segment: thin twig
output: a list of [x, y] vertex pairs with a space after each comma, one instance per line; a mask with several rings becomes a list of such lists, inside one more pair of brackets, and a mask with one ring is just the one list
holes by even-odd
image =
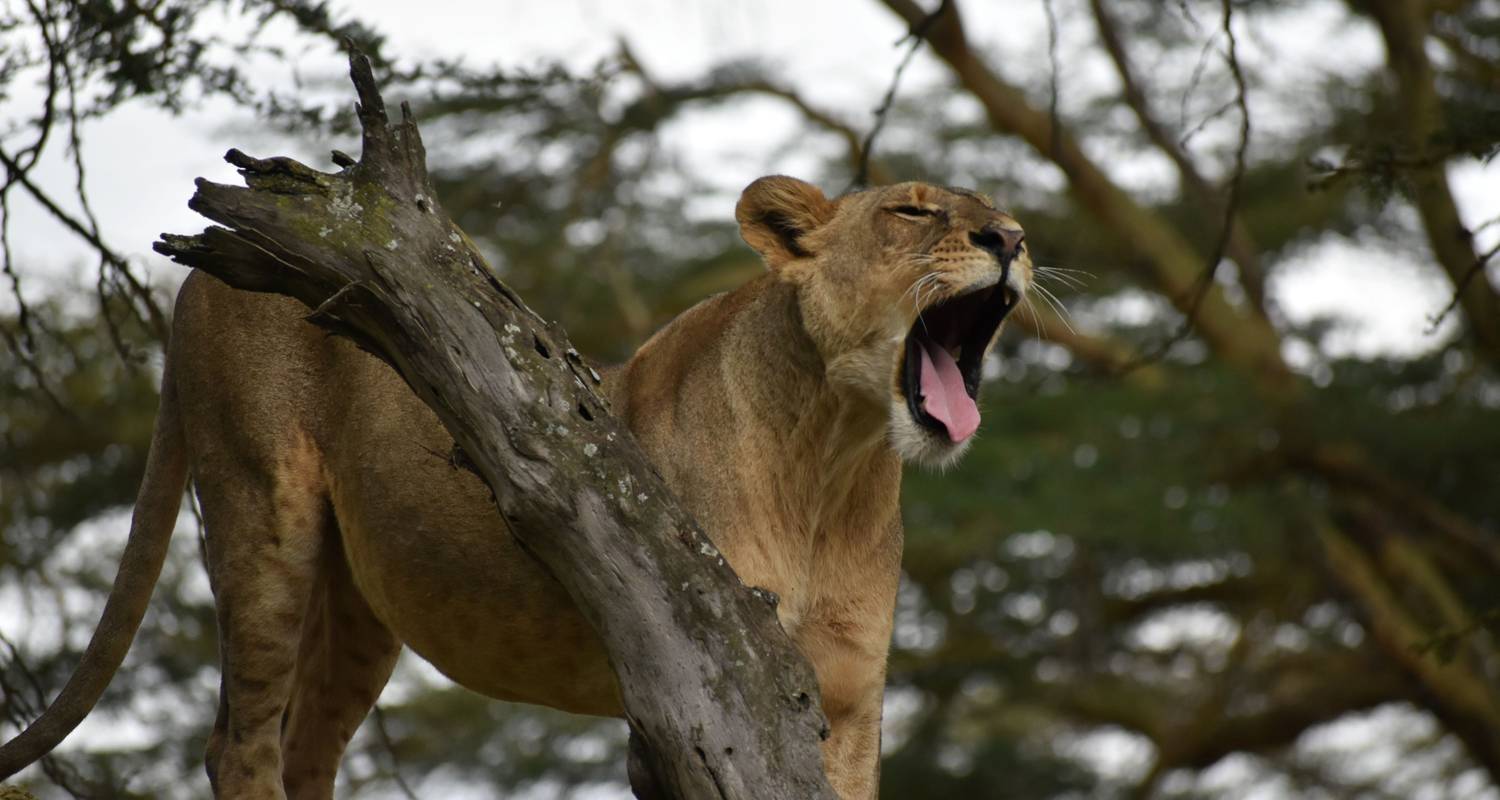
[[418, 800], [418, 797], [402, 776], [400, 760], [388, 731], [386, 724], [384, 711], [380, 705], [376, 704], [373, 709], [373, 717], [377, 733], [392, 762], [391, 774], [398, 788], [408, 800]]
[[1202, 27], [1192, 10], [1187, 0], [1179, 0], [1178, 5], [1179, 10], [1185, 19], [1191, 24], [1196, 27]]
[[[45, 192], [32, 181], [28, 173], [4, 150], [0, 150], [0, 166], [4, 167], [16, 184], [21, 186], [53, 217], [84, 240], [115, 266], [119, 273], [131, 286], [133, 291], [145, 292], [144, 286], [138, 281], [130, 270], [126, 259], [114, 251], [100, 236], [62, 208]], [[147, 299], [146, 308], [153, 333], [164, 342], [167, 334], [167, 326], [164, 313], [154, 301]]]
[[1232, 29], [1232, 0], [1222, 0], [1222, 29], [1228, 44], [1225, 54], [1225, 59], [1236, 87], [1234, 105], [1238, 108], [1240, 119], [1239, 142], [1235, 152], [1234, 168], [1229, 178], [1220, 228], [1208, 261], [1191, 288], [1192, 293], [1182, 321], [1174, 333], [1118, 371], [1122, 375], [1164, 357], [1170, 349], [1189, 335], [1195, 327], [1195, 319], [1214, 282], [1219, 265], [1224, 259], [1238, 204], [1240, 190], [1246, 167], [1251, 128], [1247, 97], [1247, 85], [1237, 54], [1237, 41]]
[[935, 23], [949, 10], [953, 0], [942, 0], [939, 6], [911, 28], [906, 36], [896, 42], [897, 46], [909, 42], [908, 50], [896, 67], [889, 86], [881, 104], [874, 112], [874, 123], [861, 144], [855, 174], [847, 191], [852, 191], [868, 185], [869, 163], [876, 139], [883, 128], [889, 111], [893, 104], [902, 75], [922, 42]]
[[[673, 110], [672, 106], [701, 101], [712, 102], [740, 93], [761, 94], [783, 100], [799, 111], [806, 120], [840, 137], [846, 145], [851, 169], [858, 170], [860, 163], [863, 134], [837, 115], [813, 104], [791, 87], [782, 85], [766, 77], [756, 76], [726, 80], [711, 75], [705, 82], [665, 85], [655, 79], [634, 56], [626, 43], [621, 42], [620, 60], [623, 70], [637, 76], [652, 94], [653, 106], [658, 116], [663, 118]], [[867, 179], [879, 184], [888, 181], [888, 175], [878, 162], [870, 160], [866, 162]]]
[[[18, 646], [1, 632], [0, 643], [8, 652], [8, 657], [0, 665], [0, 696], [6, 700], [0, 707], [8, 720], [18, 728], [24, 728], [27, 721], [35, 717], [46, 704], [47, 693], [36, 673], [25, 661]], [[104, 796], [104, 792], [80, 775], [72, 765], [51, 753], [40, 760], [39, 765], [43, 772], [54, 785], [73, 797], [81, 800]], [[8, 677], [13, 669], [25, 686], [17, 686]]]
[[[30, 170], [38, 161], [52, 130], [59, 89], [56, 53], [60, 52], [47, 23], [52, 19], [31, 0], [26, 3], [49, 54], [45, 95], [42, 114], [36, 121], [38, 132], [32, 143], [16, 154], [16, 159], [21, 171]], [[34, 352], [36, 345], [29, 304], [25, 300], [19, 275], [15, 270], [9, 242], [10, 214], [8, 202], [9, 191], [17, 180], [17, 173], [8, 169], [5, 180], [0, 187], [0, 252], [0, 271], [10, 279], [12, 295], [18, 306], [17, 322], [22, 339], [28, 349]]]
[[1321, 158], [1308, 159], [1308, 168], [1317, 175], [1308, 182], [1309, 190], [1320, 191], [1330, 189], [1340, 182], [1353, 177], [1371, 177], [1383, 180], [1391, 180], [1410, 172], [1429, 171], [1442, 167], [1455, 154], [1451, 149], [1431, 147], [1415, 155], [1403, 156], [1382, 148], [1371, 151], [1348, 154], [1338, 165]]
[[1049, 156], [1055, 163], [1059, 160], [1061, 131], [1059, 113], [1059, 65], [1057, 56], [1058, 38], [1057, 20], [1052, 0], [1041, 0], [1047, 21], [1048, 31], [1047, 49], [1049, 65], [1049, 119], [1050, 129]]
[[[89, 199], [80, 132], [80, 117], [77, 104], [78, 86], [68, 51], [60, 49], [51, 49], [51, 58], [54, 68], [60, 64], [66, 87], [65, 111], [67, 119], [68, 147], [74, 172], [74, 190], [89, 230], [95, 238], [101, 238], [98, 220]], [[101, 251], [95, 288], [101, 317], [113, 347], [128, 371], [133, 372], [137, 369], [136, 360], [112, 312], [110, 301], [110, 288], [125, 298], [127, 308], [138, 321], [149, 329], [150, 325], [131, 298], [132, 293], [119, 280], [129, 269], [121, 262], [115, 263]], [[118, 274], [111, 277], [111, 268]], [[146, 296], [146, 304], [153, 302]]]
[[33, 694], [29, 700], [13, 686], [6, 685], [4, 695], [22, 708], [13, 709], [20, 715], [30, 715], [36, 713], [35, 709], [45, 707], [47, 692], [42, 686], [35, 673], [24, 660], [19, 647], [1, 631], [0, 642], [9, 652], [4, 669], [0, 669], [0, 680], [4, 679], [5, 674], [9, 668], [14, 668], [25, 681]]
[[13, 333], [4, 322], [0, 320], [0, 337], [24, 369], [32, 375], [38, 389], [49, 402], [70, 419], [77, 420], [77, 416], [64, 402], [59, 393], [50, 386], [46, 373], [37, 357], [38, 350], [35, 331], [40, 325], [33, 317], [30, 307], [25, 299], [19, 274], [14, 268], [13, 257], [9, 236], [11, 217], [9, 199], [9, 191], [13, 182], [9, 181], [0, 189], [0, 271], [10, 279], [11, 293], [17, 305], [17, 324], [19, 335]]
[[1500, 606], [1493, 606], [1485, 610], [1473, 613], [1468, 621], [1455, 627], [1447, 627], [1436, 632], [1424, 639], [1411, 644], [1411, 649], [1419, 655], [1431, 655], [1445, 664], [1453, 660], [1464, 641], [1486, 630], [1490, 631], [1495, 635], [1500, 636]]
[[[1213, 49], [1216, 35], [1213, 35], [1205, 42], [1200, 51], [1188, 85], [1184, 90], [1180, 99], [1178, 129], [1187, 129], [1188, 111], [1188, 105], [1200, 82], [1208, 63], [1208, 58]], [[1189, 137], [1185, 135], [1179, 142], [1179, 146], [1185, 146]]]
[[[1456, 309], [1464, 292], [1477, 276], [1481, 274], [1490, 260], [1500, 253], [1500, 242], [1493, 247], [1476, 257], [1470, 267], [1455, 285], [1453, 294], [1448, 304], [1437, 314], [1429, 317], [1428, 325], [1424, 333], [1430, 335], [1436, 332], [1438, 328], [1448, 315]], [[1486, 226], [1496, 221], [1492, 220]]]
[[[49, 55], [47, 78], [47, 87], [42, 114], [36, 121], [38, 132], [32, 144], [17, 154], [17, 161], [25, 161], [25, 169], [30, 169], [38, 160], [52, 130], [56, 106], [56, 99], [59, 88], [57, 77], [58, 72], [55, 54], [60, 51], [55, 42], [56, 37], [54, 31], [50, 30], [47, 23], [56, 21], [47, 15], [31, 0], [27, 0], [27, 5], [32, 15]], [[9, 188], [10, 181], [7, 179], [5, 187]]]
[[310, 322], [316, 322], [323, 318], [336, 318], [334, 308], [342, 302], [346, 302], [353, 291], [365, 287], [364, 283], [356, 280], [346, 283], [321, 303], [304, 318]]
[[51, 387], [45, 372], [33, 353], [25, 348], [23, 342], [4, 325], [0, 323], [0, 341], [4, 342], [20, 363], [36, 382], [36, 388], [55, 408], [71, 421], [82, 422], [77, 413], [66, 404], [59, 393]]
[[[1134, 113], [1143, 132], [1149, 140], [1177, 166], [1185, 195], [1206, 221], [1211, 221], [1217, 191], [1199, 170], [1192, 156], [1181, 144], [1191, 138], [1193, 131], [1185, 135], [1171, 131], [1156, 115], [1130, 59], [1130, 55], [1107, 6], [1107, 0], [1089, 0], [1100, 40], [1113, 63], [1122, 86], [1123, 99]], [[1227, 254], [1240, 268], [1240, 282], [1254, 310], [1262, 317], [1267, 317], [1263, 269], [1254, 240], [1237, 214], [1229, 239]]]
[[[20, 338], [25, 344], [28, 351], [35, 352], [36, 345], [32, 321], [32, 312], [23, 292], [21, 277], [15, 268], [9, 235], [11, 220], [9, 192], [14, 179], [8, 175], [5, 185], [0, 187], [0, 270], [9, 280], [11, 287], [11, 293], [17, 305], [17, 325], [20, 331]], [[28, 358], [17, 347], [18, 357]]]
[[1179, 147], [1186, 148], [1193, 138], [1203, 131], [1210, 124], [1236, 108], [1238, 104], [1236, 100], [1229, 100], [1219, 106], [1199, 120], [1193, 127], [1182, 134], [1178, 141]]

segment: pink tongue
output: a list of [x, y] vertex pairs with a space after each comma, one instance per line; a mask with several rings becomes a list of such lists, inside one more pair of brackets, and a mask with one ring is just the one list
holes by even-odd
[[924, 337], [919, 340], [920, 359], [920, 383], [924, 411], [943, 424], [954, 443], [962, 442], [976, 431], [980, 421], [980, 415], [974, 400], [967, 394], [962, 377], [954, 358], [943, 348]]

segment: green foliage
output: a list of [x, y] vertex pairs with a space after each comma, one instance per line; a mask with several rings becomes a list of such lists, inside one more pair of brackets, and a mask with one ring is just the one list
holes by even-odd
[[[0, 530], [28, 530], [28, 536], [4, 539], [0, 571], [33, 569], [77, 525], [134, 501], [134, 486], [143, 470], [156, 406], [156, 393], [151, 370], [118, 357], [106, 332], [90, 324], [67, 319], [62, 329], [48, 329], [33, 338], [34, 348], [26, 356], [13, 350], [0, 351], [0, 423]], [[64, 315], [56, 304], [34, 308], [33, 313], [54, 319]]]
[[[893, 656], [883, 783], [885, 797], [1213, 797], [1205, 772], [1227, 757], [1309, 796], [1412, 796], [1476, 774], [1478, 794], [1497, 784], [1474, 730], [1441, 705], [1404, 656], [1412, 651], [1497, 686], [1493, 621], [1500, 585], [1481, 551], [1500, 529], [1500, 374], [1467, 337], [1433, 341], [1432, 353], [1408, 359], [1330, 357], [1321, 325], [1296, 326], [1272, 313], [1281, 337], [1313, 353], [1294, 399], [1275, 402], [1191, 335], [1146, 369], [1122, 377], [1059, 345], [1006, 334], [999, 376], [985, 387], [984, 431], [960, 467], [942, 474], [909, 471], [904, 493], [907, 551]], [[776, 75], [755, 64], [732, 64], [681, 85], [651, 80], [623, 56], [586, 75], [473, 68], [454, 61], [404, 64], [373, 31], [317, 2], [237, 3], [259, 26], [281, 18], [322, 47], [349, 35], [378, 56], [391, 94], [417, 97], [441, 202], [514, 287], [593, 356], [619, 361], [666, 319], [706, 295], [735, 285], [762, 268], [728, 221], [696, 218], [692, 200], [721, 186], [685, 171], [661, 130], [683, 113], [763, 97]], [[155, 413], [154, 366], [118, 355], [150, 349], [149, 328], [113, 293], [97, 308], [73, 290], [0, 319], [0, 602], [19, 604], [60, 629], [7, 631], [21, 652], [0, 645], [0, 717], [14, 727], [65, 680], [109, 581]], [[1297, 126], [1252, 155], [1238, 212], [1272, 283], [1298, 249], [1341, 236], [1402, 248], [1423, 232], [1400, 205], [1410, 170], [1495, 154], [1497, 26], [1475, 3], [1437, 14], [1431, 46], [1443, 48], [1444, 136], [1421, 155], [1405, 151], [1394, 133], [1401, 116], [1387, 71], [1309, 76], [1297, 86]], [[1179, 325], [1132, 235], [1090, 217], [1047, 160], [972, 114], [961, 91], [944, 83], [896, 103], [875, 156], [888, 174], [993, 190], [1024, 224], [1037, 262], [1089, 271], [1082, 286], [1053, 286], [1087, 333], [1149, 348]], [[399, 778], [427, 797], [462, 787], [550, 796], [623, 783], [622, 724], [491, 702], [405, 668], [346, 759], [343, 792], [394, 794]], [[200, 755], [218, 692], [213, 614], [192, 535], [181, 531], [145, 627], [101, 712], [145, 728], [129, 748], [66, 753], [35, 786], [103, 795], [202, 796]], [[44, 4], [99, 115], [130, 98], [175, 109], [210, 92], [235, 97], [273, 126], [317, 140], [348, 129], [347, 103], [255, 85], [241, 65], [260, 55], [292, 56], [258, 42], [253, 24], [238, 39], [204, 35], [200, 20], [226, 3]], [[1112, 3], [1133, 53], [1167, 64], [1201, 62], [1219, 3]], [[1413, 783], [1392, 771], [1362, 775], [1307, 734], [1391, 708], [1400, 729], [1431, 727], [1433, 736], [1401, 740], [1394, 758], [1430, 766]], [[1421, 636], [1385, 642], [1381, 614], [1350, 587], [1350, 563], [1333, 560], [1318, 530], [1331, 521], [1345, 525]], [[1085, 99], [1072, 126], [1095, 151], [1142, 157], [1152, 147], [1111, 89]], [[1219, 210], [1173, 186], [1137, 198], [1206, 258], [1218, 236]], [[46, 47], [29, 15], [0, 14], [0, 92], [47, 70]], [[1199, 75], [1143, 71], [1151, 103], [1174, 111], [1186, 92], [1216, 97], [1226, 78], [1211, 68]], [[1361, 17], [1331, 0], [1235, 3], [1249, 21], [1312, 10]], [[1311, 463], [1328, 448], [1382, 476], [1376, 488]], [[849, 181], [847, 158], [811, 176], [832, 189]], [[1058, 6], [1065, 33], [1094, 22]], [[1040, 88], [1046, 63], [1014, 67]], [[1431, 570], [1397, 560], [1408, 545]], [[1144, 317], [1117, 312], [1129, 300], [1149, 309]], [[1131, 764], [1108, 766], [1110, 750], [1129, 752]]]

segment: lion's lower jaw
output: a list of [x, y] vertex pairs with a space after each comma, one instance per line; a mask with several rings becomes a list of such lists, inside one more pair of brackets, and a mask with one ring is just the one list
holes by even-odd
[[973, 436], [955, 444], [940, 437], [921, 426], [913, 419], [904, 399], [891, 400], [890, 407], [889, 440], [892, 447], [903, 461], [942, 471], [957, 463], [970, 446]]

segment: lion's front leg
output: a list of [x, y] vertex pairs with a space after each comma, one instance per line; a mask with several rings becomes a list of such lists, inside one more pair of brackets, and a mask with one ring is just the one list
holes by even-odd
[[843, 800], [862, 800], [878, 797], [878, 784], [883, 692], [877, 691], [874, 696], [836, 715], [830, 712], [831, 736], [823, 743], [822, 752], [830, 784]]
[[877, 797], [882, 715], [888, 633], [854, 639], [836, 625], [808, 625], [798, 639], [818, 675], [823, 708], [830, 725], [830, 736], [822, 745], [824, 764], [831, 785], [843, 800], [866, 800]]

